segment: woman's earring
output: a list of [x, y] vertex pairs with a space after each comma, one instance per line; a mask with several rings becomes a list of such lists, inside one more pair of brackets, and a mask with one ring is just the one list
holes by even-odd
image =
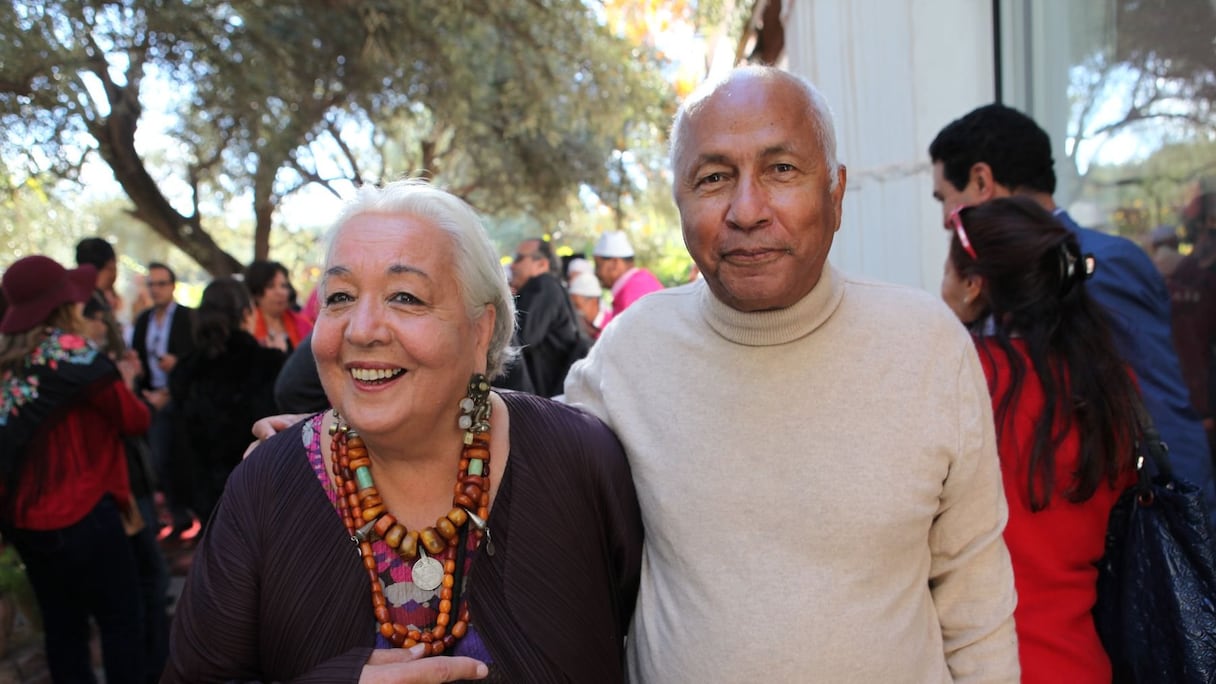
[[467, 397], [461, 399], [459, 406], [461, 413], [458, 419], [458, 427], [466, 432], [465, 439], [466, 443], [471, 443], [474, 434], [488, 432], [490, 428], [491, 405], [489, 401], [490, 384], [483, 374], [477, 373], [470, 378]]

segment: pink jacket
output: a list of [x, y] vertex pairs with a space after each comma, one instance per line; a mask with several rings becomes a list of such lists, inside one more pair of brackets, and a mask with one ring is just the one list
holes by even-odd
[[638, 268], [632, 268], [623, 274], [613, 285], [611, 290], [612, 296], [612, 310], [606, 315], [601, 328], [605, 326], [634, 302], [649, 293], [663, 289], [663, 286], [657, 278], [647, 270]]

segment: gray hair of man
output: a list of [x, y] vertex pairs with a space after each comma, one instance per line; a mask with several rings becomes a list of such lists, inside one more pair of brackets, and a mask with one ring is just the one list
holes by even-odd
[[684, 151], [683, 147], [686, 143], [685, 129], [690, 118], [696, 114], [716, 92], [738, 79], [744, 77], [756, 77], [768, 80], [781, 81], [802, 92], [808, 105], [808, 114], [815, 127], [820, 148], [823, 152], [828, 170], [832, 191], [839, 185], [839, 166], [834, 119], [831, 109], [823, 95], [816, 87], [803, 77], [774, 67], [750, 65], [735, 68], [719, 78], [704, 82], [684, 100], [674, 117], [670, 134], [669, 163], [672, 170], [677, 173], [676, 165]]
[[475, 320], [484, 314], [484, 305], [491, 304], [497, 313], [487, 355], [487, 377], [491, 379], [499, 376], [518, 356], [520, 350], [510, 345], [516, 325], [514, 301], [497, 254], [476, 212], [463, 200], [420, 179], [405, 179], [391, 182], [381, 187], [365, 185], [359, 189], [356, 196], [343, 207], [327, 238], [326, 261], [328, 267], [334, 246], [344, 226], [357, 215], [372, 213], [407, 215], [424, 219], [449, 235], [452, 240], [457, 281], [470, 319]]

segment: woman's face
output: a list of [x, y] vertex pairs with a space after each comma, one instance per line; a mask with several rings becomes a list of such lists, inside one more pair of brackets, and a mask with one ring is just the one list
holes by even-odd
[[941, 286], [941, 298], [964, 324], [969, 324], [978, 319], [982, 312], [983, 307], [980, 301], [980, 289], [979, 278], [975, 276], [963, 277], [958, 273], [951, 259], [947, 255]]
[[274, 277], [266, 287], [263, 293], [257, 300], [257, 304], [265, 315], [275, 317], [280, 316], [288, 307], [289, 290], [287, 278], [280, 272], [276, 272]]
[[471, 373], [484, 371], [495, 314], [491, 305], [476, 321], [469, 318], [458, 283], [451, 237], [422, 218], [401, 214], [365, 213], [351, 218], [340, 230], [331, 249], [321, 285], [322, 307], [313, 333], [312, 346], [325, 393], [344, 419], [366, 436], [416, 432], [449, 422], [455, 431], [457, 404], [465, 394]]

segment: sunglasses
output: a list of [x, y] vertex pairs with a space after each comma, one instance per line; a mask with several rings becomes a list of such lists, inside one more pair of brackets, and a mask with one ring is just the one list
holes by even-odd
[[958, 237], [961, 244], [965, 252], [974, 260], [978, 261], [978, 256], [970, 241], [964, 226], [961, 216], [961, 211], [971, 207], [971, 205], [961, 205], [952, 210], [947, 221], [948, 227], [952, 229]]

